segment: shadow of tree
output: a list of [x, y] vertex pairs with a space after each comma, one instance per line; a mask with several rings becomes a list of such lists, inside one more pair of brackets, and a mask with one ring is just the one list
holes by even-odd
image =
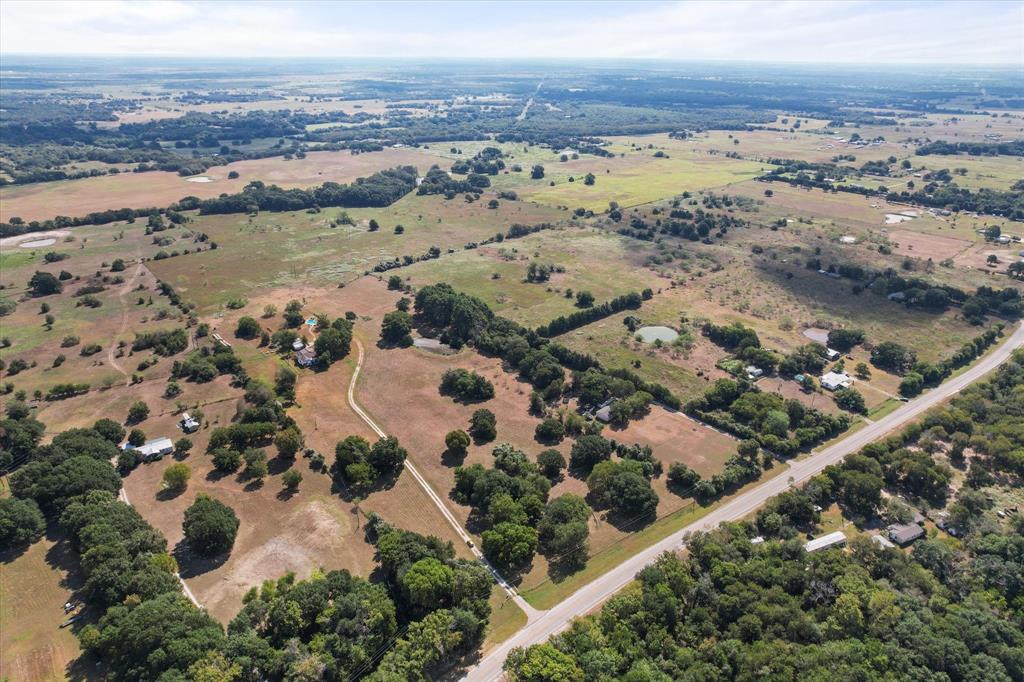
[[181, 539], [172, 550], [172, 554], [178, 564], [180, 576], [185, 579], [199, 576], [222, 566], [230, 557], [230, 551], [214, 557], [203, 557], [191, 550], [185, 539]]

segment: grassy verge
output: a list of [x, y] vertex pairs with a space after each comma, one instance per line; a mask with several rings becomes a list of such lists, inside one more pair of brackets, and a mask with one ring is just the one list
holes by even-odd
[[506, 592], [499, 585], [494, 585], [490, 599], [491, 613], [488, 629], [483, 646], [484, 652], [502, 643], [514, 634], [527, 623], [527, 615], [508, 596]]

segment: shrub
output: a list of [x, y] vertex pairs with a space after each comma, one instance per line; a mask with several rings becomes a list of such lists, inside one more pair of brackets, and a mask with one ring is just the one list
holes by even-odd
[[163, 483], [166, 488], [173, 491], [180, 491], [185, 489], [191, 474], [190, 468], [185, 464], [180, 462], [170, 465], [164, 472], [162, 478]]
[[555, 443], [559, 442], [564, 438], [565, 432], [563, 424], [558, 419], [549, 417], [543, 420], [535, 429], [535, 436], [536, 440], [542, 443]]
[[469, 436], [464, 430], [452, 430], [445, 437], [445, 444], [448, 451], [456, 455], [463, 455], [466, 453], [471, 441]]
[[488, 442], [496, 439], [496, 417], [492, 411], [485, 409], [478, 409], [471, 415], [469, 432], [472, 437], [479, 442]]

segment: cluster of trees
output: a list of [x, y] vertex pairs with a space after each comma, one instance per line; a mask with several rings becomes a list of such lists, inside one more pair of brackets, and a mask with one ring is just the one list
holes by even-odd
[[176, 379], [186, 379], [199, 383], [205, 383], [213, 380], [218, 376], [228, 374], [234, 375], [238, 383], [243, 383], [248, 379], [241, 362], [230, 347], [219, 344], [203, 346], [186, 356], [184, 360], [175, 360], [172, 365], [171, 376]]
[[[658, 217], [653, 220], [647, 220], [635, 215], [628, 223], [617, 228], [618, 234], [646, 241], [654, 241], [660, 236], [680, 237], [692, 241], [710, 240], [711, 235], [721, 239], [727, 234], [730, 228], [749, 227], [749, 222], [740, 217], [724, 213], [714, 213], [698, 208], [692, 211], [679, 207], [679, 201], [673, 201], [675, 208], [670, 210], [668, 220]], [[616, 223], [620, 223], [623, 219], [622, 211], [616, 208], [609, 211], [609, 218]]]
[[783, 456], [789, 456], [804, 448], [811, 447], [844, 431], [849, 427], [850, 419], [845, 415], [829, 415], [805, 406], [796, 399], [785, 399], [776, 393], [764, 393], [746, 382], [729, 379], [718, 379], [702, 396], [687, 403], [684, 410], [689, 414], [744, 439], [753, 439], [770, 452]]
[[448, 199], [453, 199], [458, 193], [479, 194], [485, 188], [491, 185], [488, 176], [475, 173], [463, 180], [455, 179], [448, 173], [435, 165], [429, 170], [417, 189], [417, 195], [434, 195], [443, 194]]
[[453, 173], [464, 175], [468, 174], [497, 175], [505, 169], [504, 154], [500, 149], [488, 146], [484, 148], [471, 158], [458, 160], [450, 167]]
[[167, 357], [178, 353], [186, 349], [188, 345], [188, 332], [182, 328], [178, 328], [171, 330], [165, 330], [137, 333], [132, 345], [132, 351], [151, 349], [158, 355]]
[[502, 569], [512, 571], [521, 569], [529, 564], [537, 550], [539, 541], [537, 525], [544, 516], [551, 482], [528, 457], [525, 453], [508, 444], [500, 444], [493, 450], [494, 466], [489, 469], [478, 463], [455, 468], [455, 483], [451, 496], [460, 503], [470, 505], [474, 517], [487, 527], [482, 534], [483, 552], [492, 563]]
[[397, 476], [402, 470], [408, 454], [395, 437], [381, 438], [372, 445], [364, 438], [352, 435], [337, 443], [335, 449], [335, 458], [332, 474], [335, 479], [347, 485], [358, 495], [366, 494], [378, 480]]
[[474, 372], [459, 368], [447, 369], [442, 376], [440, 390], [442, 394], [452, 396], [459, 400], [466, 402], [476, 402], [489, 400], [494, 397], [494, 387], [490, 380]]
[[240, 193], [204, 200], [188, 196], [172, 207], [179, 211], [198, 209], [201, 215], [239, 213], [252, 213], [258, 211], [295, 211], [315, 208], [336, 207], [350, 208], [388, 206], [416, 188], [417, 170], [409, 165], [377, 172], [368, 177], [359, 178], [353, 183], [346, 185], [329, 182], [311, 190], [295, 189], [286, 190], [274, 185], [267, 185], [260, 181], [251, 181]]
[[917, 396], [924, 388], [938, 385], [947, 378], [956, 370], [969, 364], [997, 341], [1002, 336], [1003, 324], [998, 324], [966, 343], [950, 357], [937, 363], [930, 363], [918, 360], [915, 352], [895, 342], [883, 342], [872, 348], [871, 361], [875, 366], [902, 376], [900, 387], [901, 394], [908, 397]]
[[1010, 140], [995, 142], [957, 142], [942, 140], [938, 140], [919, 146], [916, 151], [917, 156], [925, 156], [934, 154], [941, 155], [955, 155], [964, 153], [973, 156], [995, 156], [999, 155], [1012, 156], [1024, 156], [1024, 140]]

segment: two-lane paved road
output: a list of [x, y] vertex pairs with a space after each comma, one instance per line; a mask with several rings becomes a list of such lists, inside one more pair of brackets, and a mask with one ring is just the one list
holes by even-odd
[[573, 619], [590, 612], [628, 584], [642, 568], [653, 561], [663, 552], [680, 548], [686, 534], [711, 529], [723, 522], [743, 518], [760, 507], [765, 501], [793, 486], [798, 485], [871, 442], [879, 439], [903, 424], [944, 401], [990, 372], [1010, 357], [1014, 349], [1024, 345], [1024, 324], [1017, 327], [997, 348], [963, 373], [838, 442], [819, 451], [804, 460], [791, 463], [789, 472], [764, 482], [715, 509], [701, 519], [637, 554], [585, 586], [551, 609], [539, 614], [511, 638], [482, 658], [479, 663], [468, 671], [464, 679], [471, 681], [490, 681], [501, 677], [503, 663], [511, 649], [543, 642], [569, 625]]

